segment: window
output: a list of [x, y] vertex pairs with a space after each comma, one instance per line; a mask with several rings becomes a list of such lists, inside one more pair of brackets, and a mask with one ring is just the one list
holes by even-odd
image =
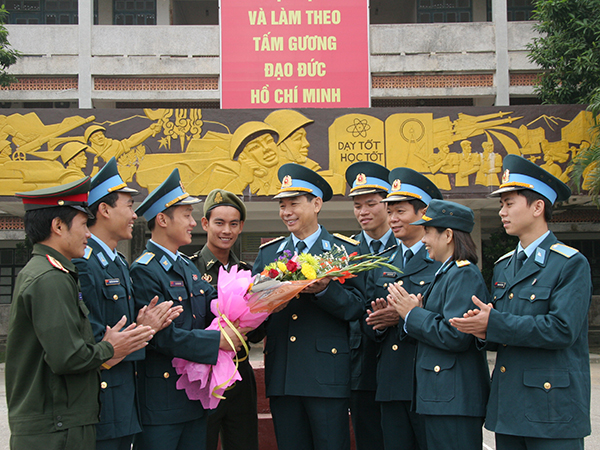
[[440, 23], [463, 22], [472, 22], [472, 4], [471, 0], [418, 0], [418, 6], [417, 15], [419, 23]]
[[113, 7], [114, 21], [115, 25], [156, 25], [156, 0], [114, 0], [114, 9]]
[[[78, 24], [78, 0], [5, 0], [5, 7], [9, 12], [8, 19], [8, 23], [13, 24]], [[97, 0], [94, 3], [94, 23], [97, 23]]]
[[12, 299], [12, 295], [17, 275], [30, 258], [30, 250], [24, 247], [20, 248], [4, 248], [0, 249], [0, 304], [10, 304]]
[[[507, 21], [528, 21], [533, 20], [532, 17], [534, 9], [534, 0], [507, 0]], [[492, 0], [487, 0], [487, 13], [488, 21], [492, 21]]]

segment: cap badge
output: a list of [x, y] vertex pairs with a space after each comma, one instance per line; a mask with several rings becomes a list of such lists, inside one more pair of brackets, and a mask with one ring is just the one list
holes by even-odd
[[359, 173], [358, 175], [357, 173], [356, 179], [355, 181], [356, 185], [361, 185], [366, 184], [367, 180], [366, 175], [363, 173]]
[[287, 188], [292, 186], [293, 182], [292, 177], [289, 175], [287, 175], [283, 178], [282, 183], [282, 188]]
[[509, 182], [510, 174], [509, 170], [507, 169], [506, 169], [503, 174], [502, 177], [502, 183], [507, 183]]
[[221, 192], [217, 192], [217, 193], [214, 200], [215, 203], [221, 203], [223, 202], [223, 198]]
[[392, 185], [392, 189], [393, 191], [397, 191], [400, 190], [401, 186], [401, 180], [399, 179], [395, 179]]

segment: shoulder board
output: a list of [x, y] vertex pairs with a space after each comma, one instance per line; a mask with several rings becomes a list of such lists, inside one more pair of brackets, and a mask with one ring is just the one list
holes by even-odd
[[49, 262], [53, 267], [62, 271], [66, 273], [70, 273], [69, 272], [58, 260], [51, 256], [52, 255], [47, 254], [46, 256]]
[[501, 261], [511, 256], [512, 256], [515, 251], [516, 250], [511, 250], [511, 251], [505, 254], [496, 260], [494, 264], [496, 264]]
[[108, 266], [109, 264], [102, 252], [98, 252], [96, 255], [96, 256], [100, 263], [104, 268]]
[[467, 260], [457, 260], [456, 263], [457, 267], [462, 267], [467, 266], [471, 264], [471, 262]]
[[393, 250], [395, 250], [398, 248], [398, 244], [394, 244], [396, 245], [393, 245], [384, 249], [375, 255], [384, 255], [388, 253]]
[[146, 265], [154, 258], [155, 254], [151, 252], [146, 252], [140, 256], [135, 262], [144, 265]]
[[92, 254], [93, 249], [89, 246], [86, 246], [86, 247], [83, 258], [87, 260], [89, 259]]
[[564, 244], [558, 243], [551, 246], [550, 249], [551, 250], [560, 254], [568, 258], [570, 258], [579, 252], [578, 250], [572, 247], [566, 245]]
[[284, 236], [280, 236], [278, 237], [273, 239], [259, 246], [259, 250], [260, 249], [264, 247], [280, 241], [286, 237]]
[[339, 239], [349, 243], [353, 245], [357, 246], [361, 243], [359, 241], [346, 236], [339, 233], [333, 233], [333, 237], [334, 236]]

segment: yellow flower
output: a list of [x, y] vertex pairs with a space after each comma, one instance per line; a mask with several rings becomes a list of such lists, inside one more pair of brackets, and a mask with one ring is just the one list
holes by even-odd
[[279, 261], [277, 263], [277, 268], [278, 268], [280, 272], [284, 273], [288, 272], [287, 271], [286, 265], [283, 262]]
[[305, 279], [311, 280], [316, 278], [316, 273], [314, 269], [310, 264], [306, 263], [302, 264], [301, 273], [307, 278]]

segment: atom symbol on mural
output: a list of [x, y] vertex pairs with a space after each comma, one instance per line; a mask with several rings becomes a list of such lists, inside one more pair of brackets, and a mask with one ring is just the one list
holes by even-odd
[[361, 119], [355, 118], [353, 124], [347, 127], [346, 131], [352, 134], [353, 137], [366, 137], [368, 132], [371, 128], [366, 119]]

